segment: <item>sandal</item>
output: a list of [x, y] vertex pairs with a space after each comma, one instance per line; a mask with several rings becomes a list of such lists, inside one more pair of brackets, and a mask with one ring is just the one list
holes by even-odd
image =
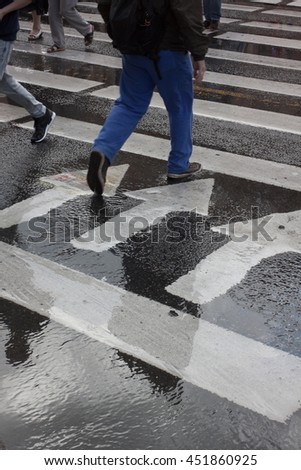
[[92, 44], [93, 40], [94, 31], [94, 27], [95, 26], [91, 25], [92, 29], [91, 32], [84, 36], [84, 40], [85, 46], [88, 46]]
[[34, 41], [38, 40], [42, 38], [43, 34], [42, 30], [41, 29], [38, 33], [35, 33], [32, 31], [29, 33], [28, 38], [29, 41]]
[[58, 52], [65, 51], [65, 48], [60, 47], [54, 44], [55, 45], [50, 46], [47, 50], [47, 53], [53, 53]]

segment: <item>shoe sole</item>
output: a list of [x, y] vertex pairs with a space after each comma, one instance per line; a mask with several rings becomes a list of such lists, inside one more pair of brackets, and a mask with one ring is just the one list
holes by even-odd
[[39, 143], [43, 141], [46, 137], [48, 133], [48, 131], [52, 124], [56, 116], [56, 114], [57, 113], [53, 112], [52, 111], [51, 120], [47, 126], [46, 126], [44, 134], [42, 138], [38, 140], [31, 140], [32, 143]]
[[102, 169], [105, 161], [105, 157], [101, 153], [96, 151], [92, 151], [90, 156], [89, 165], [87, 176], [87, 182], [90, 189], [97, 194], [102, 195], [104, 188], [105, 182], [102, 173]]

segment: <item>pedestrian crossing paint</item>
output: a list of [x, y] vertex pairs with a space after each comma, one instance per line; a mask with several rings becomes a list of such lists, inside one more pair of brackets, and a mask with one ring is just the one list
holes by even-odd
[[[183, 276], [167, 288], [167, 291], [186, 299], [200, 304], [207, 303], [224, 294], [232, 287], [239, 284], [251, 268], [259, 264], [261, 260], [286, 252], [294, 252], [301, 253], [301, 241], [299, 228], [301, 224], [301, 210], [292, 213], [282, 214], [272, 214], [258, 220], [244, 221], [236, 223], [231, 226], [212, 227], [212, 231], [229, 235], [232, 240], [209, 255], [197, 265], [194, 270]], [[257, 230], [262, 226], [263, 232]]]
[[251, 90], [262, 91], [270, 93], [274, 93], [291, 96], [295, 97], [297, 99], [301, 99], [301, 85], [285, 83], [276, 81], [267, 80], [259, 79], [237, 75], [231, 75], [229, 74], [206, 71], [203, 83], [211, 83], [236, 87]]
[[225, 41], [229, 41], [246, 42], [252, 44], [263, 44], [267, 46], [282, 47], [280, 48], [295, 49], [300, 51], [301, 47], [301, 41], [293, 39], [281, 38], [250, 34], [242, 33], [230, 32], [226, 32], [228, 33], [219, 34], [218, 38]]
[[38, 71], [30, 69], [26, 69], [19, 67], [11, 66], [7, 66], [7, 72], [14, 76], [16, 80], [28, 84], [37, 85], [53, 89], [74, 92], [74, 93], [79, 92], [93, 88], [104, 85], [100, 82], [99, 82], [61, 75], [51, 73], [44, 71]]
[[256, 65], [260, 65], [273, 68], [276, 70], [272, 72], [277, 74], [277, 68], [280, 68], [297, 71], [301, 71], [301, 62], [296, 60], [281, 58], [277, 57], [267, 56], [252, 54], [248, 54], [241, 52], [226, 50], [213, 49], [209, 49], [208, 53], [206, 57], [208, 58], [219, 59], [224, 60], [228, 62], [236, 61], [245, 64]]
[[282, 3], [282, 0], [248, 0], [252, 3], [257, 3], [272, 4], [272, 5], [274, 4], [278, 4]]
[[7, 122], [13, 121], [17, 119], [22, 118], [28, 115], [27, 111], [23, 108], [18, 107], [16, 106], [12, 106], [9, 104], [2, 102], [0, 104], [0, 122], [4, 123]]
[[140, 201], [139, 205], [127, 211], [122, 212], [102, 225], [85, 233], [78, 239], [71, 241], [72, 245], [80, 249], [91, 250], [97, 252], [105, 251], [119, 243], [126, 240], [136, 233], [159, 223], [168, 213], [179, 211], [188, 212], [195, 211], [199, 214], [208, 215], [209, 204], [213, 189], [214, 179], [206, 179], [172, 185], [149, 188], [142, 190], [126, 192], [125, 195]]
[[[282, 114], [274, 112], [260, 110], [210, 101], [195, 100], [193, 110], [195, 116], [203, 117], [238, 123], [251, 126], [275, 130], [285, 133], [286, 132], [301, 135], [301, 117]], [[119, 87], [115, 86], [110, 87], [92, 92], [91, 95], [112, 100], [118, 99], [119, 93]], [[151, 108], [157, 108], [165, 111], [165, 107], [162, 99], [158, 93], [154, 93], [150, 105]]]
[[239, 405], [279, 422], [284, 422], [300, 408], [301, 394], [301, 359], [280, 350], [274, 349], [259, 342], [181, 312], [177, 312], [178, 316], [169, 316], [169, 307], [136, 295], [95, 279], [1, 242], [1, 260], [6, 274], [1, 292], [4, 298], [37, 312], [55, 321], [150, 364]]
[[230, 11], [234, 10], [235, 12], [240, 11], [238, 12], [243, 12], [250, 13], [255, 12], [260, 10], [260, 8], [246, 5], [239, 4], [231, 5], [233, 4], [223, 3], [222, 6], [222, 13], [227, 12], [225, 11]]
[[249, 22], [241, 23], [241, 26], [244, 26], [252, 28], [259, 28], [263, 29], [274, 30], [275, 32], [280, 31], [284, 31], [293, 33], [297, 33], [301, 32], [301, 26], [295, 25], [286, 24], [282, 24], [278, 23], [278, 24], [273, 23], [254, 21]]
[[92, 65], [96, 65], [110, 68], [121, 69], [122, 62], [120, 57], [113, 57], [101, 54], [97, 54], [90, 52], [75, 50], [66, 50], [61, 52], [49, 54], [47, 52], [47, 46], [42, 45], [38, 44], [34, 44], [30, 43], [15, 44], [14, 50], [22, 53], [43, 56], [47, 58], [54, 58], [54, 57], [58, 60], [68, 60], [73, 62], [88, 63]]
[[295, 19], [300, 18], [301, 18], [301, 12], [299, 11], [283, 9], [279, 8], [280, 9], [276, 9], [265, 11], [263, 11], [262, 14], [267, 15], [271, 15], [285, 17], [291, 17]]
[[[90, 195], [91, 191], [88, 187], [86, 181], [86, 171], [80, 169], [79, 171], [64, 173], [40, 179], [47, 186], [51, 185], [52, 189], [47, 189], [39, 194], [24, 200], [0, 211], [0, 227], [5, 228], [25, 222], [27, 222], [36, 217], [46, 214], [50, 211], [60, 206], [64, 203], [82, 195]], [[116, 167], [112, 167], [110, 173], [110, 178], [106, 184], [105, 193], [106, 196], [113, 196], [129, 166], [127, 165], [121, 165]]]
[[[93, 40], [96, 41], [106, 42], [107, 43], [111, 43], [112, 41], [107, 34], [107, 33], [96, 31], [94, 31], [93, 36]], [[75, 38], [80, 38], [82, 41], [83, 37], [81, 33], [72, 28], [67, 26], [65, 27], [64, 28], [64, 33], [66, 37]], [[31, 23], [27, 21], [20, 21], [20, 27], [22, 31], [26, 31], [29, 32], [31, 28]], [[42, 25], [42, 29], [43, 33], [51, 34], [50, 26], [47, 24], [43, 23]]]

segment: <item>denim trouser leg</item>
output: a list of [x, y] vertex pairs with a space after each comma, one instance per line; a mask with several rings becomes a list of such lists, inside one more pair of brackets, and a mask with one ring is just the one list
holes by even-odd
[[221, 0], [203, 0], [204, 15], [207, 21], [219, 21], [221, 16]]
[[117, 153], [135, 129], [139, 121], [147, 110], [150, 102], [155, 85], [148, 71], [149, 65], [153, 66], [153, 64], [148, 58], [140, 56], [129, 56], [127, 55], [123, 57], [123, 68], [120, 83], [120, 96], [115, 102], [113, 107], [104, 124], [104, 125], [94, 143], [93, 149], [98, 150], [105, 154], [111, 163]]
[[[190, 157], [192, 153], [192, 130], [193, 108], [193, 96], [192, 67], [190, 55], [178, 52], [161, 51], [162, 61], [162, 79], [157, 81], [157, 86], [160, 94], [164, 101], [168, 113], [170, 126], [171, 149], [168, 161], [168, 172], [173, 173], [181, 173], [187, 170]], [[168, 73], [164, 73], [164, 67], [171, 62], [171, 67], [168, 71]]]
[[3, 93], [17, 104], [25, 108], [30, 115], [34, 118], [42, 117], [45, 114], [46, 110], [45, 106], [34, 98], [34, 96], [30, 93], [13, 77], [6, 72], [6, 67], [9, 61], [10, 56], [13, 46], [13, 42], [9, 41], [4, 41], [0, 39], [0, 93]]
[[168, 167], [168, 172], [181, 173], [187, 169], [192, 150], [192, 107], [193, 99], [192, 76], [192, 68], [189, 54], [167, 51], [160, 51], [159, 67], [162, 78], [158, 77], [153, 61], [145, 57], [127, 55], [123, 57], [123, 69], [120, 86], [120, 98], [116, 101], [112, 110], [105, 122], [103, 127], [94, 143], [93, 149], [101, 151], [112, 162], [116, 154], [134, 130], [140, 120], [147, 110], [155, 87], [157, 86], [167, 108], [170, 123], [171, 145], [171, 151], [169, 156]]

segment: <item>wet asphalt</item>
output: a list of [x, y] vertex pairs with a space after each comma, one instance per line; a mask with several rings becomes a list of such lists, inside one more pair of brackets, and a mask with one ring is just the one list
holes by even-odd
[[[284, 423], [274, 420], [153, 366], [142, 360], [56, 322], [8, 299], [5, 293], [1, 299], [0, 320], [0, 449], [301, 449], [301, 410], [296, 410]], [[170, 316], [177, 316], [177, 311], [208, 322], [293, 356], [301, 358], [301, 251], [290, 249], [265, 257], [249, 270], [240, 282], [209, 303], [201, 304], [171, 292], [166, 288], [195, 269], [200, 262], [229, 243], [230, 237], [216, 232], [214, 228], [232, 221], [253, 220], [270, 215], [298, 212], [301, 207], [301, 186], [298, 191], [205, 170], [198, 176], [200, 180], [215, 180], [207, 213], [200, 226], [194, 211], [171, 211], [158, 223], [101, 253], [74, 247], [71, 241], [88, 230], [106, 223], [118, 209], [123, 212], [137, 206], [140, 202], [125, 193], [142, 189], [167, 186], [166, 163], [162, 160], [122, 151], [113, 165], [129, 164], [128, 168], [114, 196], [99, 198], [88, 195], [81, 195], [60, 205], [57, 210], [42, 214], [30, 221], [0, 229], [2, 242], [107, 283], [170, 308]], [[91, 144], [51, 135], [40, 145], [30, 144], [30, 131], [8, 123], [0, 123], [1, 153], [1, 211], [41, 193], [50, 187], [39, 178], [87, 168]], [[249, 127], [238, 123], [195, 119], [193, 144], [255, 158], [300, 167], [300, 135]], [[29, 85], [28, 89], [59, 115], [101, 125], [112, 104], [94, 97]], [[69, 64], [53, 57], [25, 57], [19, 50], [13, 57], [14, 65], [42, 70], [104, 82], [105, 86], [119, 83], [119, 72], [86, 65]], [[203, 99], [300, 116], [300, 109], [293, 100], [263, 92], [251, 92], [238, 96], [234, 89], [223, 89], [226, 98], [208, 84], [203, 91]], [[168, 124], [165, 116], [156, 110], [151, 110], [138, 126], [138, 132], [168, 138]], [[217, 38], [212, 40], [212, 49], [229, 49], [252, 54], [271, 55], [269, 46], [230, 42], [226, 44]], [[279, 48], [275, 53], [279, 57], [300, 61], [300, 50]], [[174, 230], [172, 244], [166, 219], [178, 217], [185, 232]], [[94, 52], [117, 55], [107, 44], [96, 43]], [[36, 239], [40, 233], [32, 230], [38, 226], [46, 229], [54, 238]], [[79, 39], [67, 40], [67, 47], [81, 50]], [[19, 42], [25, 41], [27, 33], [20, 31]], [[265, 74], [264, 67], [258, 67], [258, 78]], [[227, 30], [237, 31], [238, 26], [227, 25]]]

